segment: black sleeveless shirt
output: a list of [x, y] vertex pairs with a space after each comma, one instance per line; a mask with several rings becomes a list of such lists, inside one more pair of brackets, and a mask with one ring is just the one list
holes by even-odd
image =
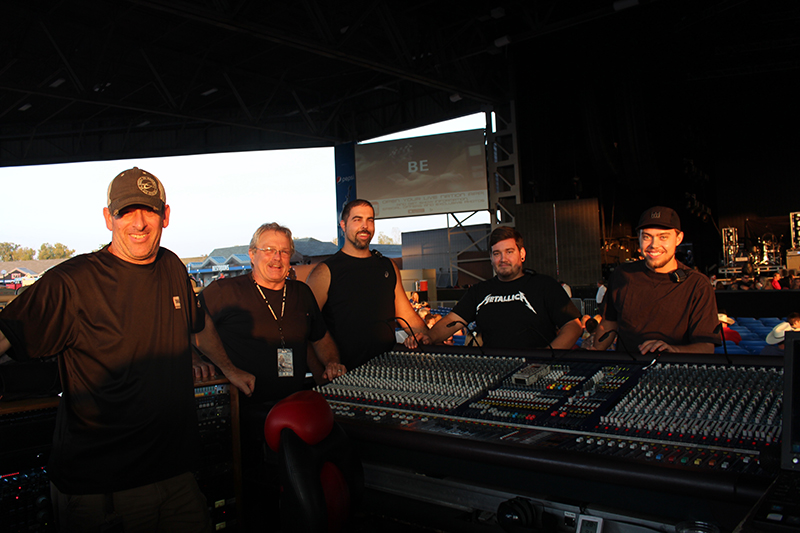
[[349, 370], [394, 347], [395, 311], [394, 292], [397, 281], [396, 273], [391, 260], [375, 253], [366, 259], [349, 256], [341, 250], [325, 261], [330, 271], [331, 277], [327, 301], [322, 310], [325, 321], [339, 349], [341, 361]]

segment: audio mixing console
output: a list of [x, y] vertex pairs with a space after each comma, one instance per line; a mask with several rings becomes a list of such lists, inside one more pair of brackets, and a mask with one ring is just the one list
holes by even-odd
[[663, 356], [656, 362], [609, 354], [570, 354], [543, 352], [509, 356], [488, 356], [451, 350], [439, 352], [389, 352], [317, 389], [328, 399], [338, 420], [357, 438], [379, 441], [395, 446], [433, 450], [445, 457], [471, 457], [481, 462], [644, 488], [652, 488], [687, 495], [752, 505], [774, 476], [770, 461], [780, 449], [783, 368], [767, 362], [759, 366], [732, 364], [721, 356]]

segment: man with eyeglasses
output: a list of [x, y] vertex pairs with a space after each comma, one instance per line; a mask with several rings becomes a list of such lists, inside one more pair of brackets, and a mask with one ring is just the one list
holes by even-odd
[[[327, 380], [344, 374], [346, 368], [340, 364], [337, 348], [326, 326], [311, 290], [305, 283], [287, 279], [294, 250], [291, 230], [273, 222], [259, 227], [252, 237], [249, 248], [252, 270], [252, 274], [216, 280], [204, 289], [200, 296], [201, 301], [216, 327], [231, 362], [236, 366], [257, 376], [253, 396], [246, 403], [261, 403], [280, 399], [302, 389], [307, 367], [307, 353], [309, 343], [320, 361], [324, 362], [323, 374]], [[207, 377], [210, 369], [195, 359], [195, 377]]]
[[[269, 462], [263, 464], [264, 436], [264, 420], [275, 402], [305, 387], [309, 346], [324, 365], [325, 379], [332, 379], [343, 374], [346, 368], [340, 364], [337, 348], [326, 326], [311, 290], [305, 283], [288, 279], [294, 247], [291, 230], [274, 222], [258, 227], [250, 241], [249, 252], [252, 268], [251, 274], [215, 280], [200, 295], [201, 302], [216, 327], [228, 356], [234, 365], [255, 375], [256, 381], [252, 396], [241, 400], [242, 458], [245, 466], [243, 482], [248, 495], [260, 505], [247, 507], [243, 520], [247, 528], [253, 528], [265, 517], [278, 513], [276, 506], [278, 487], [275, 473]], [[211, 368], [195, 358], [195, 377], [207, 377]]]

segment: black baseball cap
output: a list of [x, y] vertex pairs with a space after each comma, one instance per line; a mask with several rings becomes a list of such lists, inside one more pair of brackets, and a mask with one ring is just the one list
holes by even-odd
[[641, 216], [638, 224], [636, 228], [637, 231], [644, 228], [653, 227], [658, 227], [670, 229], [675, 229], [681, 232], [681, 227], [680, 218], [674, 210], [668, 207], [660, 206], [655, 206], [645, 211]]
[[137, 167], [133, 167], [117, 175], [108, 187], [107, 196], [107, 204], [112, 216], [117, 216], [120, 210], [131, 205], [142, 205], [150, 207], [159, 212], [163, 212], [166, 202], [166, 194], [162, 184], [157, 177]]

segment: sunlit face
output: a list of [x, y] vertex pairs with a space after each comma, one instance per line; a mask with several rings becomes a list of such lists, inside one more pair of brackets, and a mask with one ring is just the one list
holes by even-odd
[[352, 208], [346, 221], [340, 221], [340, 225], [343, 231], [347, 243], [359, 250], [367, 250], [375, 231], [374, 224], [374, 212], [371, 207], [364, 205], [359, 205]]
[[258, 284], [264, 287], [275, 290], [282, 288], [290, 269], [291, 251], [291, 242], [288, 236], [280, 232], [274, 231], [265, 231], [259, 236], [257, 249], [250, 249], [249, 254], [253, 268], [253, 277]]
[[683, 233], [674, 229], [656, 228], [644, 228], [640, 230], [639, 237], [639, 241], [640, 249], [645, 259], [646, 265], [650, 270], [660, 273], [668, 273], [674, 271], [678, 267], [675, 254], [677, 247], [683, 240]]
[[109, 251], [116, 256], [125, 261], [135, 264], [148, 264], [154, 261], [159, 249], [162, 230], [168, 226], [170, 211], [169, 206], [165, 206], [163, 215], [149, 207], [140, 205], [133, 205], [120, 210], [117, 216], [112, 216], [108, 208], [104, 208], [103, 212], [107, 227], [112, 233], [112, 240]]
[[501, 241], [492, 246], [491, 261], [498, 278], [502, 281], [511, 281], [522, 276], [523, 264], [526, 256], [526, 252], [524, 248], [518, 248], [516, 242], [512, 237]]

